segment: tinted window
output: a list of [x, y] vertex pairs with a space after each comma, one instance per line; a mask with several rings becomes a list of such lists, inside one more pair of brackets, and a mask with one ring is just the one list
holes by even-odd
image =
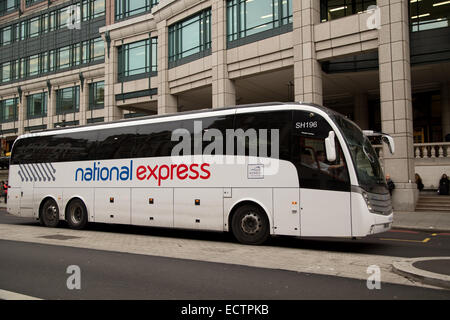
[[[279, 148], [278, 153], [280, 159], [286, 160], [290, 158], [290, 125], [292, 121], [292, 111], [277, 111], [275, 112], [269, 112], [242, 114], [235, 115], [235, 130], [241, 129], [245, 132], [251, 132], [247, 130], [254, 129], [257, 134], [258, 152], [260, 156], [265, 154], [271, 157], [277, 154], [275, 147], [275, 141], [272, 141], [271, 137], [275, 137], [275, 130], [277, 130], [279, 139], [278, 144]], [[249, 139], [245, 139], [245, 149], [246, 155], [249, 155], [251, 147], [249, 143]], [[267, 145], [267, 151], [259, 149], [260, 144]], [[235, 153], [237, 146], [237, 139], [235, 139]]]
[[[205, 150], [208, 155], [220, 155], [225, 153], [226, 129], [233, 129], [233, 115], [224, 115], [220, 116], [203, 118], [186, 120], [183, 121], [182, 126], [190, 132], [191, 142], [191, 154], [199, 154], [199, 148], [195, 149], [194, 146], [195, 142], [194, 125], [201, 126], [201, 134], [202, 154]], [[217, 141], [215, 140], [221, 136], [222, 141]]]
[[335, 140], [337, 155], [335, 162], [327, 162], [325, 150], [325, 140], [332, 128], [325, 119], [315, 113], [295, 111], [294, 116], [292, 142], [292, 161], [297, 169], [301, 188], [306, 188], [327, 190], [346, 191], [350, 191], [350, 185], [347, 165], [338, 140]]
[[182, 122], [168, 122], [166, 123], [161, 123], [142, 125], [137, 127], [137, 131], [135, 147], [133, 150], [133, 157], [139, 158], [142, 157], [161, 157], [170, 156], [173, 146], [178, 143], [171, 141], [172, 131], [182, 127]]
[[117, 128], [100, 130], [98, 131], [97, 144], [96, 149], [94, 155], [94, 159], [100, 160], [111, 159], [118, 159], [131, 158], [133, 149], [136, 142], [136, 127], [132, 126], [127, 127]]

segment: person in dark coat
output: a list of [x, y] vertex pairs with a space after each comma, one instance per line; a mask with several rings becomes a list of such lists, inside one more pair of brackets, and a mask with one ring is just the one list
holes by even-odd
[[439, 185], [439, 191], [438, 189], [439, 195], [449, 195], [449, 180], [446, 174], [443, 174], [440, 180]]
[[415, 176], [415, 181], [417, 185], [417, 189], [420, 191], [422, 191], [424, 189], [424, 185], [420, 176], [420, 175], [416, 173]]
[[387, 175], [386, 176], [386, 181], [389, 191], [389, 192], [391, 196], [394, 188], [395, 190], [395, 185], [393, 181], [391, 179], [389, 174]]

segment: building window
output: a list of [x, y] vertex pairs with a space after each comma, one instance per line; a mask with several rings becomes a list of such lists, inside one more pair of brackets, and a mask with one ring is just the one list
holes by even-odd
[[0, 0], [0, 16], [4, 15], [16, 10], [20, 7], [20, 0]]
[[169, 26], [169, 66], [174, 62], [198, 54], [205, 55], [210, 54], [211, 44], [211, 10], [209, 9], [201, 12], [193, 16]]
[[0, 30], [0, 45], [7, 45], [13, 42], [13, 26], [9, 26]]
[[227, 2], [227, 41], [229, 42], [243, 38], [269, 30], [275, 29], [284, 25], [292, 24], [292, 0], [232, 0]]
[[56, 91], [56, 114], [73, 113], [79, 111], [79, 107], [80, 91], [79, 86], [62, 89]]
[[82, 21], [86, 21], [88, 20], [97, 18], [101, 16], [105, 15], [106, 10], [105, 7], [105, 0], [83, 0], [82, 3]]
[[12, 80], [23, 79], [29, 77], [40, 75], [58, 70], [62, 70], [83, 64], [87, 64], [103, 60], [104, 58], [104, 43], [103, 38], [91, 39], [91, 40], [42, 53], [29, 57], [23, 58], [9, 62], [4, 63], [0, 65], [0, 83], [8, 82]]
[[46, 0], [26, 0], [26, 5], [27, 7], [36, 3], [42, 2]]
[[367, 10], [369, 6], [376, 6], [376, 0], [321, 0], [320, 4], [321, 22], [328, 21], [347, 16], [363, 12]]
[[89, 86], [89, 110], [105, 108], [104, 107], [104, 82], [97, 82], [95, 83], [91, 83]]
[[[148, 77], [156, 75], [157, 69], [157, 37], [141, 41], [124, 45], [118, 48], [119, 58], [119, 79], [124, 80], [131, 80], [130, 77], [139, 78]], [[143, 77], [139, 77], [140, 74]]]
[[47, 94], [45, 93], [40, 93], [36, 94], [27, 96], [27, 118], [30, 119], [40, 117], [45, 117], [47, 114]]
[[11, 64], [10, 62], [6, 62], [1, 65], [1, 82], [4, 83], [11, 81]]
[[17, 120], [18, 98], [12, 98], [14, 99], [9, 99], [1, 101], [0, 102], [0, 122], [6, 122], [17, 121]]
[[27, 26], [27, 37], [31, 38], [39, 36], [40, 32], [41, 24], [41, 19], [40, 17], [36, 17], [29, 20]]
[[135, 15], [147, 12], [151, 10], [151, 8], [159, 3], [159, 0], [115, 0], [115, 20], [121, 20], [129, 17]]
[[432, 29], [442, 28], [449, 27], [450, 19], [450, 2], [443, 0], [422, 1], [410, 1], [410, 26], [412, 32], [422, 31]]

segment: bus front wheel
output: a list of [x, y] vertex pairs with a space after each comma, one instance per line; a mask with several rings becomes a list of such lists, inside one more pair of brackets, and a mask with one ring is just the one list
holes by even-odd
[[42, 224], [47, 227], [51, 227], [53, 228], [58, 226], [59, 222], [59, 209], [57, 203], [52, 199], [47, 199], [44, 203], [41, 210], [40, 218], [41, 224]]
[[87, 210], [82, 200], [78, 199], [73, 199], [75, 200], [70, 201], [66, 211], [66, 220], [70, 227], [70, 228], [75, 229], [83, 229], [86, 225], [88, 221]]
[[267, 217], [263, 210], [256, 206], [252, 205], [243, 205], [237, 209], [232, 218], [232, 231], [235, 238], [240, 242], [244, 244], [257, 245], [264, 243], [268, 238], [270, 234], [269, 231], [269, 222]]

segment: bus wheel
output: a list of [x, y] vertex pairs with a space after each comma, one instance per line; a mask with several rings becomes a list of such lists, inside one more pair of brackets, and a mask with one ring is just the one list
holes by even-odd
[[41, 210], [40, 219], [43, 225], [47, 227], [57, 227], [59, 223], [59, 211], [57, 203], [52, 199], [47, 199], [43, 205]]
[[245, 205], [238, 208], [232, 218], [232, 231], [235, 238], [240, 242], [244, 244], [254, 245], [258, 245], [264, 243], [268, 239], [269, 235], [269, 224], [268, 219], [266, 215], [259, 207], [252, 205]]
[[75, 200], [70, 201], [66, 211], [66, 220], [70, 227], [70, 228], [75, 229], [83, 229], [86, 225], [88, 221], [87, 210], [82, 200], [78, 199], [73, 199]]

